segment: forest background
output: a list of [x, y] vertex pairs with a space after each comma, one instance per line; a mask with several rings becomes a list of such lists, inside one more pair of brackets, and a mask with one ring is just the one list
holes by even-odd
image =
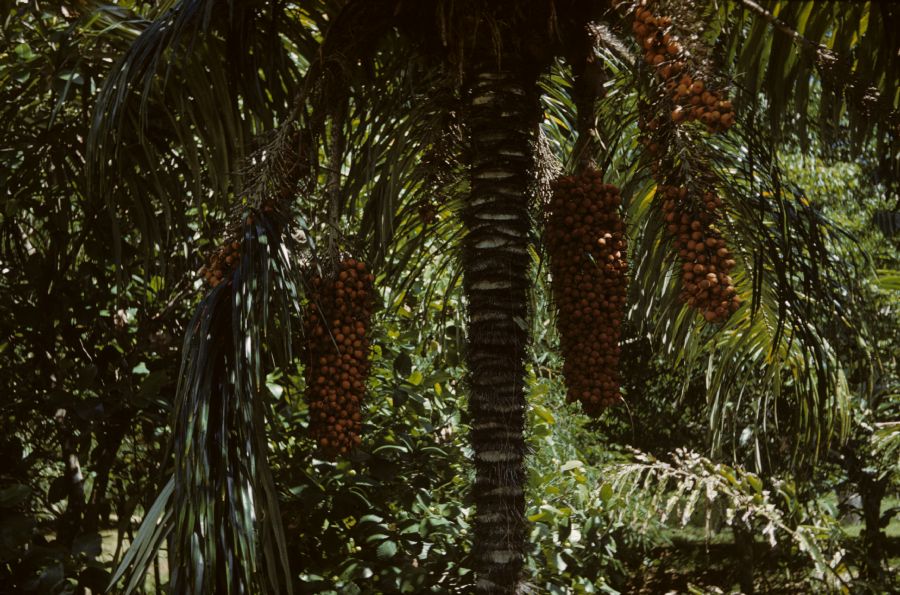
[[[678, 300], [678, 259], [665, 233], [650, 121], [676, 118], [633, 24], [641, 6], [549, 1], [531, 16], [502, 1], [488, 12], [503, 50], [486, 49], [441, 1], [432, 13], [402, 2], [0, 1], [0, 378], [4, 379], [0, 412], [0, 593], [158, 592], [173, 585], [173, 569], [208, 562], [213, 582], [191, 592], [213, 592], [232, 562], [251, 592], [364, 593], [471, 592], [492, 570], [474, 541], [479, 492], [473, 461], [479, 458], [469, 368], [473, 342], [466, 232], [472, 193], [471, 70], [505, 67], [472, 63], [469, 55], [511, 52], [536, 64], [534, 153], [521, 238], [529, 287], [522, 331], [523, 501], [522, 547], [513, 583], [539, 593], [646, 592], [880, 593], [900, 589], [900, 380], [897, 367], [900, 303], [899, 10], [888, 2], [656, 2], [652, 10], [671, 15], [702, 76], [735, 101], [735, 127], [714, 135], [698, 123], [665, 123], [663, 169], [709, 173], [730, 210], [723, 232], [738, 260], [735, 284], [745, 303], [723, 324], [712, 324]], [[552, 178], [579, 171], [588, 158], [622, 191], [630, 273], [622, 328], [621, 387], [625, 402], [591, 418], [567, 399], [548, 256], [542, 234]], [[366, 261], [374, 277], [374, 313], [368, 329], [371, 350], [360, 446], [345, 456], [330, 457], [311, 436], [303, 314], [313, 305], [310, 279], [347, 255]], [[214, 439], [224, 468], [243, 469], [255, 514], [207, 508], [209, 476], [178, 472], [180, 461], [205, 468], [191, 442], [204, 428], [178, 413], [215, 406], [214, 391], [185, 380], [204, 374], [197, 323], [231, 302], [196, 273], [222, 241], [249, 232], [263, 270], [233, 280], [234, 296], [254, 298], [233, 322], [255, 345], [244, 369], [234, 363], [237, 409], [234, 427]], [[204, 553], [177, 546], [205, 518], [213, 528], [238, 517], [235, 542]], [[550, 37], [576, 40], [536, 49], [509, 32], [558, 21]], [[265, 531], [246, 519], [284, 527]]]

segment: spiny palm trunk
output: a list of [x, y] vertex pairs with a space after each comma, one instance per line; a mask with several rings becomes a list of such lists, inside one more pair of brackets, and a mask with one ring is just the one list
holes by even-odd
[[527, 250], [530, 227], [528, 208], [532, 161], [532, 142], [540, 114], [535, 93], [535, 78], [516, 65], [513, 57], [505, 56], [498, 69], [496, 58], [484, 59], [473, 66], [468, 79], [468, 123], [470, 135], [471, 193], [463, 215], [468, 232], [464, 244], [464, 285], [468, 303], [469, 333], [467, 352], [471, 393], [472, 439], [476, 472], [474, 499], [476, 507], [473, 555], [479, 592], [514, 593], [523, 561], [526, 534], [524, 488], [524, 365], [527, 337], [529, 256]]

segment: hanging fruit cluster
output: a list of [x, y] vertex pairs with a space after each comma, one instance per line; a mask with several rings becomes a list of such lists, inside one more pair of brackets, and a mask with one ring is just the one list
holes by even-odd
[[645, 62], [655, 68], [656, 77], [664, 82], [665, 87], [674, 106], [670, 114], [675, 124], [694, 120], [702, 122], [711, 133], [727, 130], [734, 122], [733, 104], [719, 92], [709, 89], [702, 79], [687, 72], [687, 54], [677, 36], [671, 32], [672, 20], [669, 16], [655, 16], [647, 6], [646, 0], [642, 0], [636, 10], [632, 28], [637, 41], [645, 51], [644, 58]]
[[552, 290], [558, 310], [558, 324], [569, 401], [579, 400], [586, 414], [597, 415], [605, 408], [621, 400], [618, 368], [620, 353], [620, 327], [624, 314], [627, 284], [626, 240], [623, 221], [619, 209], [621, 199], [616, 186], [603, 183], [601, 172], [589, 167], [579, 175], [559, 177], [555, 182], [553, 196], [549, 205], [545, 235], [552, 277]]
[[[240, 234], [232, 227], [227, 239], [208, 256], [206, 265], [200, 268], [199, 274], [210, 287], [214, 288], [224, 281], [232, 271], [236, 269], [239, 264], [241, 256], [240, 252], [241, 244], [239, 240]], [[275, 203], [271, 200], [266, 200], [260, 206], [260, 211], [268, 215], [275, 213]], [[254, 210], [245, 218], [245, 224], [251, 227], [254, 223], [254, 213], [260, 213]]]
[[712, 192], [705, 192], [693, 205], [686, 187], [660, 186], [659, 191], [664, 198], [663, 207], [667, 231], [672, 238], [682, 264], [682, 285], [681, 300], [701, 312], [708, 322], [723, 322], [740, 306], [740, 300], [730, 275], [735, 263], [725, 241], [715, 226], [716, 214], [722, 207], [722, 201]]
[[207, 264], [200, 269], [199, 274], [210, 287], [214, 288], [220, 284], [237, 266], [240, 260], [240, 242], [235, 239], [230, 239], [225, 241], [213, 251], [207, 260]]
[[360, 442], [361, 418], [361, 403], [365, 394], [370, 365], [368, 332], [372, 314], [373, 300], [373, 278], [363, 262], [348, 257], [340, 262], [334, 275], [327, 277], [313, 276], [310, 281], [311, 288], [310, 303], [305, 320], [306, 342], [304, 353], [305, 377], [310, 414], [310, 431], [324, 455], [332, 457], [347, 453]]

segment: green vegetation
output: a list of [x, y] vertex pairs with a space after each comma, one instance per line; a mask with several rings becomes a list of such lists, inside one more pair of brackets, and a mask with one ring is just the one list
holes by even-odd
[[880, 593], [900, 591], [900, 153], [900, 9], [890, 3], [722, 0], [484, 2], [147, 0], [45, 2], [0, 0], [0, 461], [0, 594], [129, 593]]

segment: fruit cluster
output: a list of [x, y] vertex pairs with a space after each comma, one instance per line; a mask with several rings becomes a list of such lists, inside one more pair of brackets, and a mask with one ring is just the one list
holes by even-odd
[[715, 225], [716, 214], [722, 207], [722, 201], [712, 192], [706, 192], [692, 203], [688, 190], [684, 187], [660, 186], [659, 191], [663, 198], [662, 206], [665, 217], [667, 231], [672, 238], [682, 264], [682, 290], [679, 299], [700, 311], [708, 322], [723, 322], [739, 307], [740, 301], [729, 273], [736, 264], [725, 242]]
[[310, 302], [305, 320], [306, 342], [304, 353], [305, 377], [310, 414], [310, 431], [325, 456], [332, 457], [347, 453], [360, 442], [361, 418], [361, 403], [366, 391], [366, 381], [370, 370], [368, 332], [372, 314], [373, 300], [373, 276], [367, 272], [365, 263], [348, 257], [340, 262], [335, 273], [327, 277], [313, 276], [310, 281], [311, 289]]
[[213, 289], [220, 284], [228, 274], [236, 268], [240, 260], [240, 242], [235, 239], [224, 241], [211, 255], [210, 255], [205, 266], [200, 269], [199, 274]]
[[627, 284], [626, 240], [623, 221], [619, 209], [621, 198], [615, 186], [603, 183], [601, 172], [588, 167], [580, 175], [559, 177], [554, 184], [554, 192], [549, 207], [545, 234], [552, 278], [551, 286], [558, 311], [558, 324], [569, 401], [579, 400], [586, 414], [597, 415], [605, 408], [621, 400], [618, 368], [620, 353], [620, 327], [624, 314]]
[[[213, 289], [224, 281], [230, 273], [236, 269], [239, 264], [241, 244], [238, 239], [240, 235], [236, 228], [231, 228], [231, 232], [227, 234], [231, 238], [226, 240], [210, 254], [205, 265], [200, 269], [199, 274]], [[261, 204], [261, 211], [267, 215], [275, 213], [274, 202], [270, 200]], [[254, 211], [250, 212], [245, 219], [244, 223], [248, 226], [254, 225]]]
[[670, 115], [675, 124], [695, 120], [702, 122], [710, 132], [724, 131], [734, 123], [734, 115], [732, 103], [723, 97], [721, 93], [707, 88], [703, 80], [688, 73], [687, 54], [678, 39], [671, 31], [672, 19], [667, 16], [655, 16], [647, 6], [646, 0], [642, 0], [636, 10], [632, 28], [637, 41], [645, 51], [644, 58], [645, 62], [655, 68], [656, 75], [663, 83], [674, 105]]

